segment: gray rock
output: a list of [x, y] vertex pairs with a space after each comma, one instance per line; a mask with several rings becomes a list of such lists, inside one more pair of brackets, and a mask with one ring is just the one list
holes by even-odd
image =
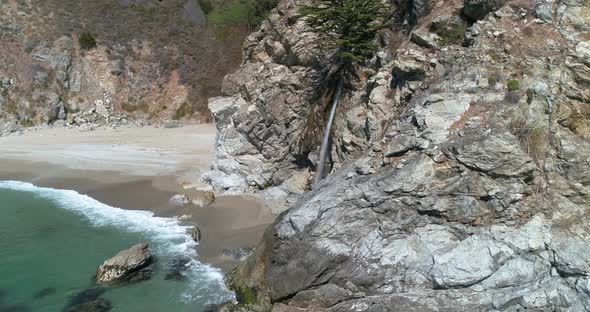
[[62, 106], [61, 106], [58, 113], [57, 118], [57, 119], [61, 120], [65, 120], [67, 116], [65, 110], [66, 109]]
[[394, 61], [393, 74], [397, 81], [401, 82], [410, 81], [418, 81], [422, 80], [426, 77], [425, 62], [426, 61], [425, 56], [416, 50], [412, 50], [408, 55], [400, 57]]
[[35, 71], [33, 74], [33, 78], [36, 83], [43, 85], [47, 84], [48, 80], [48, 75], [46, 72], [39, 70], [40, 71]]
[[399, 135], [392, 138], [384, 152], [384, 156], [387, 157], [401, 156], [408, 151], [415, 148], [419, 146], [419, 144], [416, 138], [411, 136], [405, 135]]
[[534, 16], [540, 20], [545, 23], [549, 23], [553, 22], [553, 13], [552, 2], [544, 0], [535, 0], [533, 6], [533, 12]]
[[171, 204], [181, 206], [186, 205], [190, 203], [190, 199], [189, 199], [188, 195], [184, 194], [177, 194], [175, 195], [169, 199], [169, 201]]
[[468, 27], [465, 33], [464, 38], [464, 42], [465, 46], [472, 47], [478, 47], [480, 42], [479, 40], [479, 36], [481, 32], [481, 31], [480, 27], [476, 24], [471, 25], [473, 26]]
[[149, 278], [149, 267], [152, 262], [153, 258], [150, 252], [147, 244], [143, 243], [132, 246], [128, 249], [122, 251], [113, 257], [107, 260], [97, 269], [96, 276], [97, 283], [108, 283], [126, 281], [135, 281]]
[[454, 146], [448, 153], [448, 155], [456, 158], [459, 162], [472, 169], [483, 172], [492, 176], [503, 177], [518, 177], [528, 179], [532, 178], [533, 173], [536, 169], [534, 162], [519, 146], [517, 139], [512, 135], [508, 133], [500, 133], [481, 138], [477, 138], [471, 142], [465, 142], [459, 145]]
[[437, 287], [446, 288], [461, 286], [462, 287], [470, 286], [480, 282], [494, 273], [506, 261], [511, 257], [514, 252], [507, 246], [485, 237], [470, 237], [460, 243], [453, 249], [443, 254], [434, 256], [434, 263], [431, 274], [434, 282]]
[[411, 32], [411, 40], [421, 47], [430, 48], [438, 48], [438, 46], [437, 41], [441, 39], [440, 38], [437, 34], [431, 32], [425, 29], [417, 29]]

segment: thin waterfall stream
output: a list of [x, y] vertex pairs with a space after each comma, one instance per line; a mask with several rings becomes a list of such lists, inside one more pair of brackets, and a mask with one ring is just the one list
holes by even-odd
[[328, 122], [324, 132], [323, 140], [320, 151], [320, 156], [318, 164], [318, 168], [315, 177], [314, 186], [317, 186], [322, 179], [324, 175], [324, 168], [326, 161], [328, 149], [331, 130], [337, 106], [340, 100], [343, 84], [343, 79], [340, 77], [337, 90], [331, 109]]

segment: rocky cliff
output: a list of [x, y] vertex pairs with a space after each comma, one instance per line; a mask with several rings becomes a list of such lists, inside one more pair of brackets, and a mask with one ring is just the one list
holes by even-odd
[[[223, 75], [233, 70], [239, 65], [241, 57], [240, 48], [247, 29], [246, 25], [229, 25], [222, 27], [208, 27], [207, 18], [196, 0], [159, 1], [155, 0], [60, 1], [54, 0], [0, 0], [0, 135], [15, 131], [20, 127], [48, 124], [80, 126], [90, 128], [103, 124], [126, 124], [132, 120], [155, 121], [177, 119], [208, 120], [207, 98], [219, 94], [220, 84]], [[95, 36], [98, 45], [95, 49], [82, 49], [77, 38], [86, 31]]]
[[283, 0], [260, 30], [246, 39], [244, 65], [235, 73], [227, 76], [222, 86], [225, 96], [211, 99], [209, 105], [218, 127], [216, 159], [205, 179], [217, 190], [232, 192], [256, 192], [268, 198], [280, 199], [287, 208], [267, 231], [255, 255], [229, 275], [226, 281], [237, 293], [241, 305], [227, 308], [236, 310], [317, 311], [590, 311], [590, 107], [590, 3], [584, 0], [534, 1], [455, 0], [451, 1], [400, 1], [393, 3], [395, 27], [380, 35], [381, 50], [367, 66], [357, 69], [358, 78], [349, 86], [337, 114], [331, 145], [331, 175], [313, 190], [309, 190], [330, 92], [318, 75], [327, 57], [316, 52], [313, 34], [304, 32], [305, 22], [297, 18], [297, 7], [306, 1]]

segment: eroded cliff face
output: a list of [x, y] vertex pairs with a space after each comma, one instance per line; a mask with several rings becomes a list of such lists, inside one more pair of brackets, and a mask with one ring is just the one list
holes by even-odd
[[434, 1], [413, 28], [401, 20], [409, 36], [384, 33], [382, 51], [364, 68], [358, 68], [359, 80], [350, 87], [337, 115], [332, 142], [332, 174], [315, 189], [308, 192], [319, 135], [310, 128], [326, 107], [313, 94], [323, 57], [314, 53], [313, 35], [303, 32], [304, 23], [293, 16], [300, 1], [282, 1], [266, 25], [246, 41], [245, 65], [223, 82], [226, 96], [209, 100], [218, 128], [217, 153], [212, 172], [205, 176], [216, 189], [239, 192], [252, 191], [285, 199], [289, 207], [268, 230], [255, 256], [228, 275], [228, 284], [235, 288], [244, 305], [227, 309], [290, 311], [579, 311], [590, 311], [590, 219], [590, 108], [590, 4], [586, 1], [459, 1]]
[[[227, 26], [232, 29], [207, 27], [207, 18], [195, 0], [158, 1], [154, 0], [131, 1], [113, 0], [104, 1], [44, 0], [0, 0], [0, 135], [15, 132], [18, 128], [34, 125], [69, 125], [90, 128], [106, 124], [115, 125], [130, 123], [134, 120], [156, 122], [167, 120], [190, 119], [194, 121], [207, 121], [210, 116], [207, 106], [207, 98], [219, 94], [221, 80], [225, 73], [235, 70], [241, 59], [240, 47], [247, 28], [239, 25]], [[96, 49], [82, 50], [78, 43], [78, 35], [87, 31], [94, 35], [99, 45]]]

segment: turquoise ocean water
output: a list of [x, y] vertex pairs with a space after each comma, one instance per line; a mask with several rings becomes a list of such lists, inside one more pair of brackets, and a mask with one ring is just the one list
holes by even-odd
[[[113, 307], [111, 311], [132, 312], [165, 312], [204, 311], [207, 306], [232, 300], [233, 295], [224, 288], [220, 271], [197, 261], [195, 244], [186, 233], [187, 228], [173, 219], [154, 217], [151, 212], [125, 210], [109, 206], [73, 191], [37, 187], [28, 183], [9, 181], [0, 181], [0, 312], [51, 312], [64, 311], [68, 306], [87, 297], [100, 297], [110, 301]], [[96, 287], [93, 276], [97, 267], [108, 258], [138, 242], [148, 242], [156, 259], [155, 272], [150, 280], [122, 286]]]

